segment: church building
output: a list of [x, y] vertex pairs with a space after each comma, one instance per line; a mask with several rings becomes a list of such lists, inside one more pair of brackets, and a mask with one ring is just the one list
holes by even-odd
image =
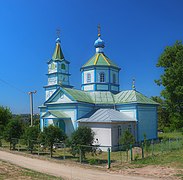
[[147, 139], [157, 139], [157, 108], [158, 104], [142, 94], [135, 89], [135, 83], [131, 90], [120, 90], [120, 86], [119, 82], [120, 76], [120, 67], [111, 60], [104, 52], [105, 43], [101, 38], [100, 30], [98, 33], [98, 39], [94, 42], [95, 53], [81, 68], [81, 77], [82, 81], [81, 86], [81, 90], [75, 89], [70, 83], [70, 77], [71, 75], [69, 71], [70, 62], [65, 58], [62, 51], [60, 38], [56, 38], [56, 46], [52, 57], [48, 62], [48, 75], [47, 73], [48, 82], [46, 86], [44, 86], [45, 90], [45, 101], [42, 106], [39, 107], [40, 111], [40, 121], [41, 131], [45, 127], [51, 125], [58, 126], [69, 136], [80, 126], [88, 126], [95, 132], [95, 140], [102, 146], [108, 146], [113, 147], [119, 145], [119, 139], [123, 133], [127, 130], [131, 132], [137, 141], [142, 141], [145, 133]]

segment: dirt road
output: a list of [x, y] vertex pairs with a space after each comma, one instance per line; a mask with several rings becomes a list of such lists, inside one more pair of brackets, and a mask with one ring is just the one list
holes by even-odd
[[28, 157], [23, 156], [3, 151], [0, 151], [0, 159], [11, 163], [25, 168], [32, 169], [32, 170], [48, 174], [64, 178], [62, 179], [82, 180], [97, 180], [95, 179], [104, 180], [144, 180], [148, 178], [130, 176], [126, 176], [119, 174], [115, 173], [111, 173], [103, 171], [96, 170], [83, 168], [75, 166], [69, 166], [64, 164], [47, 161], [45, 160], [35, 159]]

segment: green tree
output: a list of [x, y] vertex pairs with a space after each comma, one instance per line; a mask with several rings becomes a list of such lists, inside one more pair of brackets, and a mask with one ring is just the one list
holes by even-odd
[[23, 130], [22, 125], [19, 120], [20, 119], [12, 119], [12, 121], [11, 119], [5, 128], [4, 133], [4, 135], [3, 133], [4, 139], [8, 142], [10, 142], [10, 150], [12, 145], [13, 145], [13, 150], [15, 150], [15, 147], [18, 141], [17, 141], [23, 133]]
[[119, 143], [126, 149], [127, 157], [128, 160], [128, 152], [130, 148], [130, 145], [133, 145], [135, 143], [135, 139], [133, 135], [127, 130], [122, 134], [122, 136], [120, 138]]
[[63, 141], [65, 140], [67, 136], [65, 134], [60, 128], [52, 125], [49, 126], [44, 128], [43, 132], [40, 133], [39, 138], [40, 142], [46, 146], [48, 146], [50, 149], [50, 155], [52, 158], [53, 152], [53, 147], [54, 143], [59, 143], [57, 142]]
[[1, 136], [3, 132], [5, 127], [10, 119], [12, 118], [12, 114], [9, 108], [1, 106], [0, 107], [0, 136]]
[[[74, 131], [71, 137], [71, 143], [70, 141], [71, 145], [72, 151], [71, 151], [73, 155], [79, 154], [81, 150], [81, 154], [82, 158], [86, 158], [85, 157], [86, 152], [92, 152], [93, 150], [92, 146], [94, 139], [94, 133], [91, 129], [91, 128], [83, 126], [81, 126], [75, 131]], [[80, 146], [83, 145], [85, 146]]]
[[159, 103], [158, 110], [158, 129], [160, 130], [164, 130], [170, 127], [170, 122], [169, 113], [166, 107], [165, 100], [164, 100], [161, 98], [157, 96], [153, 96], [155, 97], [151, 97], [151, 99], [158, 103]]
[[163, 73], [160, 77], [160, 79], [155, 81], [160, 87], [160, 85], [164, 86], [164, 88], [161, 93], [161, 95], [165, 100], [165, 104], [170, 116], [170, 124], [171, 128], [176, 129], [183, 127], [183, 75], [183, 46], [182, 42], [178, 41], [172, 46], [166, 47], [164, 51], [160, 57], [158, 61], [157, 66], [163, 68]]
[[32, 126], [34, 127], [27, 127], [25, 130], [24, 134], [23, 135], [24, 140], [25, 138], [26, 144], [27, 144], [29, 149], [31, 152], [32, 153], [35, 143], [37, 143], [37, 141], [39, 134], [39, 130], [37, 126]]

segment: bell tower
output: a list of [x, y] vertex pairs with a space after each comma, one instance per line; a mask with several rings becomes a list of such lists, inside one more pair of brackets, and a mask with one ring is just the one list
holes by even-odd
[[70, 62], [66, 60], [63, 54], [61, 47], [61, 42], [59, 36], [58, 36], [56, 40], [56, 45], [55, 50], [51, 59], [51, 60], [48, 61], [48, 73], [46, 74], [48, 77], [48, 84], [45, 86], [44, 86], [46, 93], [46, 100], [60, 87], [66, 87], [70, 88], [74, 87], [70, 85], [69, 77], [70, 79], [69, 66]]

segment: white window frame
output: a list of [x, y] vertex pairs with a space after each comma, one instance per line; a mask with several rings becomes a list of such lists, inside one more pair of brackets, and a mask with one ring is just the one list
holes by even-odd
[[99, 82], [105, 82], [105, 73], [104, 72], [100, 72], [99, 77]]
[[90, 83], [91, 81], [91, 73], [87, 73], [87, 83]]

